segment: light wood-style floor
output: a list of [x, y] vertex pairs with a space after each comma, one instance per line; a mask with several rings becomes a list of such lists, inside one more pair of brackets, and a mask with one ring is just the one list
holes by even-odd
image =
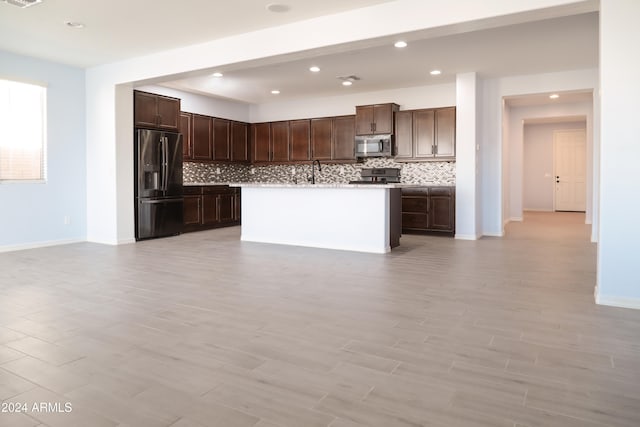
[[[160, 426], [279, 427], [437, 426], [580, 427], [640, 425], [640, 311], [594, 305], [595, 248], [581, 214], [526, 213], [525, 222], [509, 224], [506, 237], [466, 241], [436, 236], [402, 236], [401, 246], [386, 256], [239, 242], [239, 228], [222, 229], [116, 247], [86, 243], [0, 254], [0, 399], [3, 403], [0, 426]], [[61, 405], [37, 412], [32, 406], [41, 402]], [[26, 413], [9, 413], [17, 403], [28, 405]]]

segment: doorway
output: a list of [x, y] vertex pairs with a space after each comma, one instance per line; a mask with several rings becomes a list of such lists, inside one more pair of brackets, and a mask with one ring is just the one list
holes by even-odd
[[556, 130], [553, 134], [554, 164], [554, 211], [560, 211], [586, 212], [586, 133], [584, 129], [575, 129], [571, 130]]

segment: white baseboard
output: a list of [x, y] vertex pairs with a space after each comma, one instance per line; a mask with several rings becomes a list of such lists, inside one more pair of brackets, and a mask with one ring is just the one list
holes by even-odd
[[521, 222], [523, 221], [523, 217], [512, 217], [508, 220], [510, 221]]
[[135, 238], [128, 238], [126, 239], [119, 239], [117, 244], [120, 245], [124, 244], [128, 244], [135, 243], [136, 242]]
[[500, 232], [485, 232], [484, 231], [483, 236], [494, 237], [504, 237], [504, 231]]
[[597, 285], [594, 290], [595, 302], [599, 305], [603, 305], [623, 308], [638, 309], [640, 310], [640, 298], [634, 297], [629, 297], [607, 296], [600, 295], [598, 291]]
[[61, 240], [48, 241], [40, 242], [36, 242], [24, 244], [0, 246], [0, 253], [18, 251], [32, 249], [54, 246], [85, 242], [85, 240], [77, 239], [63, 239]]
[[553, 212], [553, 210], [545, 209], [528, 208], [524, 208], [523, 211], [528, 212], [526, 211], [535, 212]]
[[456, 239], [463, 240], [478, 240], [479, 236], [475, 235], [471, 235], [455, 234], [454, 238]]

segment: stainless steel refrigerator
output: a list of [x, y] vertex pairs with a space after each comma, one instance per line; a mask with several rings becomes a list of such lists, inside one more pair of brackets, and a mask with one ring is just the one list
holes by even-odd
[[178, 133], [141, 129], [137, 129], [135, 136], [135, 236], [137, 240], [174, 235], [181, 233], [183, 226], [183, 206], [182, 135]]

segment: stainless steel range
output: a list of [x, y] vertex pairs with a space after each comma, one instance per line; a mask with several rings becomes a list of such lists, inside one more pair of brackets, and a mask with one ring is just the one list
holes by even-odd
[[400, 168], [363, 168], [361, 171], [361, 180], [350, 181], [349, 184], [381, 184], [400, 183]]

